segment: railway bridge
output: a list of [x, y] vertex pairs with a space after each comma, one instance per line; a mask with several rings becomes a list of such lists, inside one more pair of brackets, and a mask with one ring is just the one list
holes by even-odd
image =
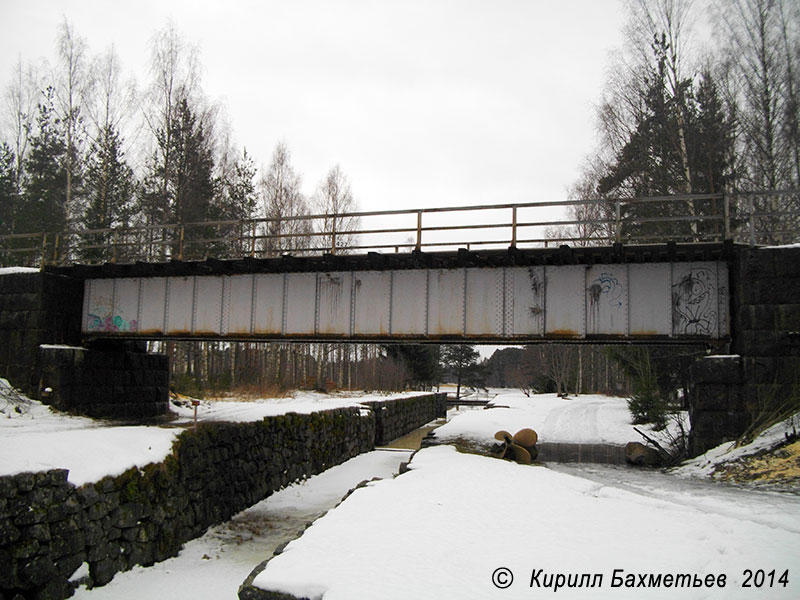
[[[691, 209], [688, 216], [644, 217], [620, 203], [604, 218], [555, 221], [561, 227], [597, 226], [585, 237], [523, 234], [547, 225], [548, 221], [524, 219], [525, 211], [542, 205], [514, 205], [295, 217], [322, 220], [323, 226], [291, 234], [275, 233], [261, 222], [201, 224], [202, 236], [192, 235], [189, 225], [60, 234], [29, 234], [41, 241], [27, 246], [20, 241], [28, 234], [0, 237], [0, 258], [41, 252], [38, 271], [0, 271], [0, 374], [32, 394], [65, 409], [97, 416], [147, 416], [167, 411], [167, 358], [146, 354], [142, 341], [160, 339], [532, 344], [547, 343], [705, 344], [711, 355], [695, 364], [691, 402], [693, 444], [695, 453], [743, 433], [765, 408], [765, 398], [800, 396], [800, 247], [756, 247], [757, 211], [750, 210], [750, 222], [733, 220], [729, 197], [702, 197], [642, 200], [646, 204], [672, 202]], [[343, 231], [344, 219], [397, 214], [416, 217], [411, 226]], [[423, 226], [423, 219], [472, 211], [507, 211], [511, 221], [484, 219], [457, 226], [449, 220]], [[477, 229], [496, 232], [471, 242], [432, 237]], [[320, 238], [325, 243], [280, 252], [289, 236]], [[734, 243], [743, 222], [749, 243]], [[371, 235], [381, 235], [382, 243], [356, 243]], [[708, 203], [723, 209], [716, 214], [699, 210]], [[399, 233], [410, 238], [389, 241], [385, 236]], [[646, 225], [670, 226], [668, 235]], [[224, 228], [228, 234], [214, 233], [212, 225]], [[674, 242], [652, 243], [665, 235]]]

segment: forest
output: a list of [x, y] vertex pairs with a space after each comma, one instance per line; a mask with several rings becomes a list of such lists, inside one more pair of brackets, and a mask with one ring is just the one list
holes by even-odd
[[[222, 107], [202, 91], [200, 51], [171, 24], [151, 34], [148, 80], [134, 81], [112, 48], [96, 53], [66, 17], [55, 34], [57, 53], [51, 58], [21, 57], [6, 81], [0, 115], [0, 250], [3, 264], [34, 264], [45, 248], [26, 253], [29, 232], [86, 232], [72, 258], [78, 262], [126, 261], [124, 248], [111, 254], [112, 241], [122, 228], [139, 227], [135, 245], [154, 261], [176, 257], [175, 241], [157, 233], [157, 226], [264, 218], [259, 256], [307, 252], [310, 238], [322, 249], [347, 245], [347, 232], [357, 229], [358, 219], [342, 216], [359, 210], [346, 172], [333, 164], [308, 198], [301, 191], [302, 175], [292, 163], [290, 140], [277, 142], [272, 157], [255, 157], [236, 145]], [[800, 228], [800, 4], [789, 0], [628, 0], [624, 45], [610, 58], [604, 87], [596, 92], [597, 146], [587, 150], [580, 177], [569, 189], [568, 200], [609, 200], [569, 207], [568, 216], [581, 224], [551, 228], [551, 236], [585, 243], [606, 234], [614, 199], [700, 194], [782, 191], [760, 197], [760, 239], [768, 243], [795, 242]], [[473, 349], [453, 351], [436, 345], [314, 344], [203, 342], [158, 342], [153, 349], [170, 354], [175, 387], [200, 394], [207, 390], [252, 389], [254, 393], [277, 393], [301, 387], [385, 390], [428, 386], [478, 368]], [[484, 366], [482, 382], [553, 391], [631, 391], [631, 378], [645, 361], [653, 379], [676, 390], [686, 351], [641, 353], [611, 348], [546, 345], [510, 351]], [[654, 202], [638, 206], [637, 233], [654, 240], [683, 238], [682, 222], [654, 225], [647, 218], [670, 215], [671, 205]], [[310, 223], [293, 217], [311, 214], [331, 214], [338, 238], [310, 237]], [[687, 210], [694, 216], [720, 211], [714, 200], [687, 201]], [[181, 258], [202, 258], [209, 248], [197, 248]], [[218, 254], [237, 241], [216, 241]], [[203, 236], [202, 228], [186, 229], [186, 236]], [[697, 33], [705, 28], [714, 32], [710, 38]], [[317, 234], [333, 228], [323, 221]]]

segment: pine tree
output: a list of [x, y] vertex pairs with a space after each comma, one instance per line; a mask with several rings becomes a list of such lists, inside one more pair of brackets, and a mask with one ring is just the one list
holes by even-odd
[[15, 218], [19, 202], [19, 191], [17, 187], [17, 179], [15, 166], [16, 158], [14, 153], [8, 145], [4, 143], [0, 147], [0, 235], [6, 235], [14, 232]]
[[55, 115], [53, 100], [53, 88], [48, 88], [44, 93], [44, 97], [38, 107], [37, 122], [37, 131], [30, 141], [30, 148], [25, 163], [25, 168], [27, 177], [23, 197], [17, 219], [16, 232], [60, 232], [65, 229], [67, 218], [66, 195], [66, 173], [64, 166], [65, 143], [60, 121]]
[[[169, 127], [169, 136], [165, 130], [158, 130], [158, 139], [161, 149], [154, 155], [149, 172], [145, 180], [141, 206], [147, 222], [152, 224], [167, 223], [182, 225], [201, 222], [219, 218], [220, 212], [214, 204], [217, 182], [213, 175], [214, 164], [211, 145], [204, 123], [197, 118], [187, 99], [183, 98], [178, 104]], [[185, 227], [181, 241], [181, 233], [177, 231], [171, 233], [169, 244], [173, 258], [179, 256], [183, 248], [187, 249], [182, 258], [213, 252], [213, 248], [198, 244], [193, 245], [192, 241], [211, 237], [213, 232], [206, 226]]]
[[[106, 229], [129, 224], [135, 187], [135, 179], [132, 169], [125, 161], [121, 136], [112, 126], [107, 124], [101, 131], [98, 140], [92, 144], [86, 171], [86, 194], [88, 203], [83, 220], [85, 229]], [[107, 247], [113, 242], [111, 231], [86, 235], [83, 243], [101, 248], [88, 248], [82, 252], [82, 259], [89, 260], [124, 258], [124, 248], [114, 250]]]
[[[218, 194], [215, 204], [222, 220], [241, 221], [257, 218], [258, 198], [255, 184], [256, 168], [252, 159], [245, 148], [240, 157], [227, 166], [223, 165], [224, 172], [219, 181]], [[249, 253], [253, 248], [252, 230], [246, 230], [242, 228], [247, 226], [236, 226], [236, 228], [226, 228], [228, 236], [238, 238], [227, 245], [229, 250], [235, 254], [240, 255]]]
[[481, 355], [471, 346], [463, 344], [446, 344], [441, 347], [440, 354], [440, 361], [443, 369], [456, 379], [457, 386], [456, 397], [459, 399], [462, 385], [473, 387], [482, 385], [486, 377], [486, 370], [478, 362]]

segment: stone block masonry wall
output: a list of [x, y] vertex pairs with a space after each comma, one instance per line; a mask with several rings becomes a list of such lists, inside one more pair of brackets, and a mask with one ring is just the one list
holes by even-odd
[[15, 599], [60, 600], [72, 594], [71, 575], [86, 561], [93, 586], [108, 584], [115, 574], [139, 564], [148, 565], [177, 554], [183, 543], [301, 477], [313, 475], [372, 448], [375, 435], [374, 414], [354, 407], [305, 415], [289, 414], [247, 424], [208, 423], [182, 433], [165, 461], [77, 488], [68, 482], [66, 469], [0, 477], [0, 598]]
[[0, 377], [5, 378], [28, 394], [34, 396], [38, 395], [39, 373], [39, 346], [43, 344], [56, 344], [79, 345], [83, 290], [83, 283], [63, 276], [38, 272], [0, 274]]
[[376, 420], [376, 431], [375, 444], [381, 446], [438, 418], [446, 416], [446, 393], [439, 393], [382, 401], [363, 402], [374, 411]]
[[[80, 324], [83, 298], [83, 282], [59, 275], [40, 272], [0, 273], [0, 375], [31, 397], [38, 398], [64, 411], [96, 417], [139, 418], [164, 414], [168, 408], [168, 358], [160, 355], [148, 355], [143, 342], [99, 341], [91, 348], [81, 348]], [[46, 388], [53, 392], [40, 394]]]
[[731, 355], [711, 356], [697, 361], [693, 367], [690, 416], [692, 424], [691, 447], [693, 455], [697, 455], [725, 441], [738, 438], [756, 421], [774, 412], [776, 406], [793, 397], [800, 398], [800, 247], [739, 249], [731, 272], [732, 328]]
[[168, 409], [169, 364], [167, 355], [148, 354], [143, 348], [137, 350], [134, 343], [119, 343], [99, 350], [76, 347], [41, 346], [39, 356], [41, 388], [51, 390], [42, 394], [42, 400], [63, 411], [95, 417], [144, 418], [165, 414]]

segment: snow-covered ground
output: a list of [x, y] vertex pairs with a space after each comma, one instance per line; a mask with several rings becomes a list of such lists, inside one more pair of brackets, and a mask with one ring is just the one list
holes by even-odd
[[[0, 475], [60, 468], [69, 469], [69, 481], [77, 486], [102, 479], [105, 475], [119, 475], [133, 466], [142, 467], [150, 463], [161, 462], [171, 451], [173, 441], [194, 418], [194, 410], [188, 401], [170, 407], [176, 418], [166, 426], [116, 426], [107, 422], [57, 413], [37, 401], [26, 399], [21, 404], [2, 399], [9, 394], [8, 382], [0, 378]], [[313, 392], [298, 392], [286, 398], [200, 402], [197, 413], [198, 421], [248, 422], [290, 412], [307, 413], [335, 408], [359, 406], [359, 402], [397, 397], [404, 394], [387, 395], [358, 393], [338, 394], [324, 394]]]
[[[795, 497], [739, 490], [734, 494], [689, 495], [671, 482], [686, 483], [666, 475], [655, 476], [649, 484], [638, 489], [621, 477], [573, 475], [544, 467], [524, 466], [487, 457], [459, 453], [451, 446], [420, 450], [411, 462], [412, 471], [395, 479], [376, 482], [352, 494], [342, 505], [321, 518], [271, 562], [255, 581], [256, 586], [314, 599], [334, 600], [360, 598], [524, 599], [549, 595], [560, 580], [560, 598], [800, 598], [800, 504]], [[690, 587], [638, 587], [640, 574], [649, 583], [649, 577], [690, 575]], [[748, 570], [775, 571], [771, 587], [758, 577], [761, 589], [744, 587]], [[691, 587], [695, 574], [701, 582], [714, 575], [714, 587]], [[633, 585], [613, 587], [615, 574]], [[567, 582], [584, 582], [584, 588], [566, 588]], [[788, 585], [777, 582], [787, 570]], [[725, 588], [717, 587], [718, 577], [724, 576]]]
[[[625, 398], [589, 394], [562, 398], [554, 394], [539, 394], [528, 397], [518, 390], [508, 389], [504, 390], [492, 390], [494, 396], [490, 403], [491, 409], [464, 411], [436, 431], [436, 437], [443, 441], [459, 439], [474, 442], [481, 446], [495, 443], [494, 435], [499, 429], [513, 433], [528, 426], [536, 431], [541, 442], [598, 443], [623, 445], [631, 441], [642, 441], [642, 437], [635, 431], [630, 423], [630, 415]], [[651, 428], [638, 426], [648, 433]]]

